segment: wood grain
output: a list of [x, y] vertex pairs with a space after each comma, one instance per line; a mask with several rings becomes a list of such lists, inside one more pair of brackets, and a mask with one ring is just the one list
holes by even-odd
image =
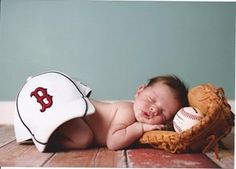
[[76, 150], [65, 152], [58, 152], [43, 166], [50, 167], [88, 167], [93, 167], [95, 164], [95, 159], [98, 152], [98, 149], [88, 149], [84, 150]]
[[46, 153], [40, 153], [32, 143], [18, 145], [15, 140], [15, 139], [13, 126], [0, 126], [0, 167], [29, 167], [77, 167], [117, 167], [122, 168], [126, 167], [149, 168], [158, 168], [162, 167], [167, 168], [218, 168], [219, 166], [223, 168], [233, 168], [234, 164], [234, 132], [223, 140], [228, 149], [220, 149], [220, 155], [221, 159], [217, 161], [213, 158], [213, 154], [209, 152], [208, 156], [213, 159], [211, 160], [204, 154], [173, 154], [160, 150], [148, 147], [134, 147], [126, 150], [112, 151], [104, 147], [102, 148], [92, 148], [84, 150], [76, 150], [64, 152]]
[[121, 150], [117, 151], [108, 150], [107, 148], [100, 148], [95, 159], [95, 163], [94, 167], [117, 167], [122, 168], [127, 167], [126, 159], [125, 155], [125, 150]]
[[203, 154], [175, 154], [169, 153], [164, 151], [151, 148], [138, 148], [140, 149], [129, 150], [127, 151], [127, 155], [129, 167], [145, 167], [150, 168], [148, 167], [163, 168], [161, 167], [170, 168], [183, 168], [181, 167], [188, 168], [216, 168], [220, 167], [218, 166], [207, 157]]
[[0, 166], [8, 167], [12, 167], [16, 166], [21, 167], [38, 167], [43, 165], [53, 154], [54, 153], [41, 153], [36, 149], [34, 145], [18, 145], [15, 141], [3, 146], [0, 150]]
[[0, 124], [0, 147], [1, 147], [15, 140], [14, 130], [12, 126], [1, 126]]

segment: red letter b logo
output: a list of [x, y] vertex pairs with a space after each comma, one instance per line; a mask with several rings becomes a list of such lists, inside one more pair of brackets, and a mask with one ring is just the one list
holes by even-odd
[[51, 97], [47, 92], [47, 89], [40, 87], [36, 88], [33, 92], [32, 91], [30, 96], [33, 97], [31, 96], [36, 96], [34, 97], [38, 100], [36, 101], [43, 107], [39, 110], [42, 112], [44, 112], [46, 109], [51, 107], [53, 103], [52, 99], [52, 95]]

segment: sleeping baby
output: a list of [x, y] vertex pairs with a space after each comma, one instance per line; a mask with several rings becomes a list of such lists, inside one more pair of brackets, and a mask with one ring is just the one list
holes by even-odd
[[[161, 129], [172, 120], [174, 116], [179, 109], [188, 105], [187, 96], [187, 89], [182, 81], [177, 76], [158, 76], [151, 79], [148, 84], [139, 86], [135, 94], [134, 101], [103, 102], [88, 98], [91, 92], [89, 88], [80, 82], [76, 82], [68, 76], [59, 72], [49, 72], [35, 77], [29, 80], [23, 87], [17, 96], [16, 105], [17, 108], [15, 122], [15, 130], [17, 141], [21, 143], [30, 139], [32, 139], [39, 151], [54, 151], [76, 149], [84, 149], [93, 146], [106, 146], [112, 150], [122, 149], [128, 147], [142, 136], [144, 132], [157, 129]], [[48, 77], [39, 77], [41, 76], [50, 76]]]

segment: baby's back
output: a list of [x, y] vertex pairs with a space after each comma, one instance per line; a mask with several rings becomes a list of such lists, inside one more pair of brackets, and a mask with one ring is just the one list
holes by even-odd
[[91, 101], [95, 108], [95, 113], [91, 115], [85, 117], [85, 121], [87, 122], [94, 134], [95, 138], [95, 143], [101, 145], [106, 145], [106, 136], [111, 122], [114, 117], [115, 113], [114, 107], [113, 104], [94, 100], [91, 99], [90, 101]]
[[113, 103], [106, 102], [102, 102], [91, 99], [91, 103], [94, 105], [95, 109], [95, 113], [91, 115], [85, 117], [85, 120], [88, 124], [92, 130], [94, 134], [95, 139], [95, 143], [101, 145], [106, 145], [107, 134], [109, 130], [110, 126], [114, 119], [118, 111], [123, 108], [128, 107], [132, 107], [132, 103], [130, 102], [111, 102]]

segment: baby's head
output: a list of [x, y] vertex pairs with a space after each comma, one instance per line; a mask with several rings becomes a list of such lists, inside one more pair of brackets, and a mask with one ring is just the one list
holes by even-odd
[[137, 121], [150, 124], [165, 124], [170, 121], [181, 107], [186, 107], [188, 104], [187, 94], [188, 90], [185, 85], [177, 76], [168, 75], [166, 76], [158, 76], [150, 79], [147, 85], [141, 85], [138, 89], [135, 95], [134, 107], [134, 111]]

